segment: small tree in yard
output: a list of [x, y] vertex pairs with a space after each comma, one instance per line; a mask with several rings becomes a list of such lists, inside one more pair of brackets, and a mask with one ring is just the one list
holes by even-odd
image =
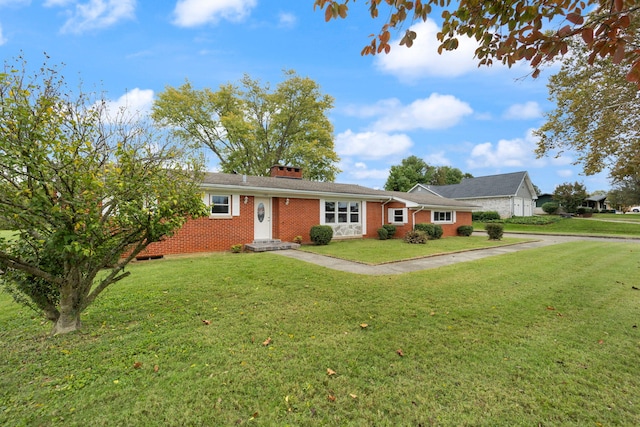
[[25, 62], [18, 60], [18, 66], [5, 65], [5, 72], [0, 74], [0, 220], [18, 233], [14, 239], [0, 239], [0, 287], [13, 295], [15, 299], [43, 313], [53, 324], [53, 333], [67, 333], [81, 328], [80, 314], [109, 286], [129, 276], [124, 267], [150, 244], [170, 235], [190, 218], [205, 214], [199, 188], [203, 161], [190, 148], [176, 146], [157, 137], [151, 128], [120, 111], [110, 118], [106, 102], [83, 93], [72, 95], [56, 69], [45, 66], [33, 76], [28, 75]]
[[588, 196], [585, 186], [578, 182], [572, 183], [564, 183], [556, 187], [553, 194], [553, 199], [556, 200], [565, 211], [571, 213], [575, 213], [578, 207], [581, 206], [584, 201]]

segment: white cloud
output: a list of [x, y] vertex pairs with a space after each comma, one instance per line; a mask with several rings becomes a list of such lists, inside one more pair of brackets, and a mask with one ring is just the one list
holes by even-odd
[[446, 157], [444, 151], [439, 151], [441, 152], [434, 153], [424, 156], [424, 159], [426, 163], [432, 166], [451, 166], [452, 162]]
[[574, 175], [574, 173], [572, 170], [568, 169], [562, 169], [557, 171], [557, 174], [559, 177], [566, 178], [570, 177]]
[[369, 132], [353, 133], [350, 129], [337, 135], [336, 142], [336, 151], [341, 156], [356, 156], [363, 159], [379, 159], [387, 157], [406, 153], [413, 143], [407, 135], [401, 134], [392, 135], [381, 132]]
[[515, 104], [511, 106], [507, 109], [503, 115], [503, 118], [511, 120], [521, 120], [534, 119], [538, 118], [542, 116], [542, 110], [539, 104], [533, 101], [529, 101], [524, 104]]
[[256, 6], [258, 0], [179, 0], [174, 10], [175, 17], [174, 24], [183, 27], [193, 27], [211, 23], [216, 23], [223, 18], [230, 21], [241, 21], [247, 16], [252, 8]]
[[4, 37], [2, 29], [2, 27], [0, 24], [0, 46], [6, 43], [9, 40], [5, 37]]
[[376, 65], [383, 71], [403, 79], [415, 79], [429, 76], [448, 77], [457, 77], [477, 69], [477, 61], [474, 57], [474, 53], [477, 46], [476, 40], [465, 37], [458, 37], [459, 45], [455, 51], [444, 51], [439, 55], [437, 49], [439, 44], [436, 35], [439, 29], [434, 22], [429, 20], [414, 25], [410, 28], [418, 34], [412, 47], [399, 46], [399, 38], [391, 42], [392, 48], [390, 54], [381, 54], [376, 56]]
[[89, 30], [100, 29], [109, 27], [123, 20], [135, 18], [136, 0], [90, 0], [85, 3], [80, 3], [76, 0], [47, 0], [44, 5], [50, 7], [63, 7], [68, 8], [67, 13], [70, 16], [60, 30], [64, 33], [72, 33], [79, 34]]
[[110, 119], [123, 115], [126, 117], [143, 116], [147, 116], [152, 108], [154, 97], [154, 91], [149, 89], [144, 90], [142, 89], [136, 88], [121, 96], [117, 100], [107, 101], [107, 113]]
[[361, 162], [356, 162], [353, 166], [345, 169], [350, 177], [355, 180], [387, 180], [389, 173], [389, 169], [369, 169], [365, 163]]
[[499, 141], [495, 144], [488, 142], [475, 145], [471, 151], [470, 157], [467, 161], [468, 168], [477, 168], [492, 167], [496, 168], [511, 167], [519, 167], [526, 168], [543, 166], [546, 162], [535, 158], [534, 150], [536, 145], [536, 139], [531, 130], [530, 130], [524, 138], [517, 138], [509, 140], [504, 139]]
[[473, 111], [467, 103], [462, 101], [451, 95], [442, 95], [434, 93], [427, 98], [416, 100], [409, 105], [403, 106], [398, 100], [393, 107], [384, 112], [384, 116], [378, 120], [373, 124], [373, 128], [379, 131], [385, 132], [396, 131], [404, 131], [416, 129], [443, 129], [451, 127], [457, 124], [463, 117], [472, 113]]
[[297, 18], [294, 14], [282, 12], [278, 16], [278, 22], [279, 27], [288, 28], [294, 27], [295, 26], [297, 22]]

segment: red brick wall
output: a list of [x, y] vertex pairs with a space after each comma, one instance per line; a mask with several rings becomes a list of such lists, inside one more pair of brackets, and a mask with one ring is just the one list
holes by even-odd
[[320, 223], [320, 201], [317, 199], [305, 199], [289, 198], [289, 205], [286, 204], [286, 198], [274, 198], [272, 203], [273, 207], [273, 238], [291, 242], [297, 236], [302, 236], [304, 243], [311, 243], [309, 232], [311, 227]]
[[204, 252], [228, 251], [232, 245], [249, 243], [253, 241], [254, 228], [253, 224], [254, 200], [253, 196], [248, 196], [247, 204], [243, 204], [245, 196], [240, 196], [240, 216], [212, 219], [208, 217], [190, 220], [172, 236], [160, 242], [153, 243], [139, 256], [148, 256]]
[[383, 224], [382, 209], [382, 203], [376, 202], [365, 202], [366, 204], [367, 225], [366, 229], [366, 233], [363, 237], [370, 238], [378, 238], [377, 231]]

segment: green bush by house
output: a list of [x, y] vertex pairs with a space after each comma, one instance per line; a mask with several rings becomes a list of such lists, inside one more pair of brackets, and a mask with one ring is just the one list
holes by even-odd
[[443, 234], [443, 230], [441, 226], [437, 224], [425, 223], [419, 223], [414, 226], [414, 230], [419, 230], [425, 232], [430, 240], [435, 240], [441, 238]]
[[310, 228], [310, 237], [313, 243], [317, 245], [326, 245], [332, 240], [333, 234], [333, 230], [330, 226], [326, 225], [316, 225]]

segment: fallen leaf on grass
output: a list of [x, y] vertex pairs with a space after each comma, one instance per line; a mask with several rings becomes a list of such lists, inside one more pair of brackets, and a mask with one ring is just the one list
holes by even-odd
[[599, 344], [601, 345], [605, 342], [603, 340], [599, 340], [598, 343]]
[[401, 357], [404, 357], [404, 353], [403, 353], [402, 349], [398, 349], [397, 351], [396, 349], [396, 353]]
[[158, 372], [159, 368], [159, 365], [155, 365], [153, 370], [155, 371], [153, 372]]
[[368, 327], [369, 325], [366, 323], [361, 323], [360, 326], [363, 330], [364, 329]]
[[202, 322], [204, 325], [210, 325], [211, 323], [211, 321], [209, 320], [203, 319]]
[[136, 369], [138, 369], [142, 367], [142, 363], [137, 361], [133, 364], [133, 368]]
[[556, 309], [552, 306], [547, 306], [546, 309], [552, 311]]
[[333, 370], [329, 368], [327, 368], [327, 375], [329, 376], [336, 375], [336, 371]]
[[356, 397], [358, 396], [354, 394], [350, 394], [349, 396], [354, 399], [358, 398]]
[[268, 337], [262, 344], [263, 346], [267, 346], [271, 344], [272, 342], [272, 341], [271, 337]]
[[332, 395], [328, 395], [327, 398], [329, 401], [334, 402], [336, 401], [336, 397]]

